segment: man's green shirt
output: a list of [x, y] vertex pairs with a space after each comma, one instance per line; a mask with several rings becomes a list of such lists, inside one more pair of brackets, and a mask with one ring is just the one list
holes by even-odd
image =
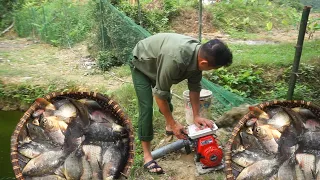
[[186, 79], [188, 80], [188, 87], [190, 91], [195, 91], [200, 92], [201, 88], [200, 82], [202, 77], [202, 71], [198, 70], [197, 59], [199, 49], [201, 44], [198, 40], [191, 37], [173, 33], [159, 33], [138, 42], [133, 51], [134, 58], [132, 62], [135, 67], [155, 82], [155, 86], [153, 89], [153, 94], [162, 99], [167, 99], [170, 95], [170, 89], [173, 84], [176, 84]]

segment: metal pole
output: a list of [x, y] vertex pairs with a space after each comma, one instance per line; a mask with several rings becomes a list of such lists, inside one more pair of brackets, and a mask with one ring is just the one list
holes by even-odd
[[139, 21], [139, 25], [143, 27], [142, 21], [141, 17], [142, 19], [141, 14], [141, 9], [140, 0], [137, 0], [138, 6], [138, 15]]
[[304, 6], [304, 7], [301, 19], [299, 31], [299, 34], [296, 46], [294, 47], [296, 48], [293, 66], [292, 69], [292, 71], [289, 83], [289, 88], [288, 92], [287, 97], [288, 100], [292, 100], [293, 95], [299, 67], [300, 59], [301, 57], [303, 44], [306, 31], [307, 24], [309, 15], [311, 8], [311, 6]]
[[102, 6], [103, 8], [103, 4], [104, 5], [102, 0], [100, 0], [100, 9], [101, 17], [100, 15], [101, 21], [101, 32], [102, 46], [102, 50], [105, 50], [105, 43], [104, 39], [105, 41], [104, 36], [104, 20], [103, 22], [104, 16], [104, 12]]
[[199, 40], [201, 43], [202, 36], [201, 38], [202, 32], [202, 0], [199, 0]]

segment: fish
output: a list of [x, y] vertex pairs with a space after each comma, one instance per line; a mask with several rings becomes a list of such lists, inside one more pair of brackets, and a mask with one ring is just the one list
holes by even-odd
[[306, 132], [298, 137], [298, 141], [300, 145], [304, 148], [309, 149], [320, 150], [320, 132], [306, 131], [308, 132]]
[[257, 107], [253, 106], [249, 106], [249, 109], [252, 113], [253, 111], [254, 116], [259, 119], [266, 119], [264, 120], [270, 119], [269, 115], [264, 111]]
[[235, 137], [233, 142], [232, 143], [232, 148], [231, 148], [233, 152], [243, 151], [244, 149], [244, 148], [241, 142], [240, 133], [238, 133], [236, 137]]
[[60, 176], [56, 175], [47, 175], [45, 176], [38, 177], [26, 178], [26, 180], [66, 180], [66, 179]]
[[293, 125], [290, 125], [289, 127], [285, 129], [285, 130], [282, 134], [279, 141], [278, 140], [279, 148], [279, 152], [282, 157], [288, 158], [293, 156], [296, 151], [299, 147], [298, 140], [298, 134], [296, 130]]
[[60, 127], [61, 125], [57, 116], [47, 116], [49, 117], [44, 117], [41, 122], [40, 125], [48, 135], [53, 142], [57, 144], [62, 145], [64, 144], [64, 141], [65, 137]]
[[103, 179], [111, 179], [118, 178], [120, 171], [121, 162], [123, 161], [123, 157], [121, 153], [121, 150], [115, 145], [117, 144], [109, 146], [109, 147], [105, 152], [103, 155], [103, 160], [102, 164], [103, 166], [102, 175]]
[[77, 109], [76, 108], [69, 100], [65, 99], [66, 100], [61, 100], [54, 103], [54, 104], [57, 109], [57, 110], [54, 111], [54, 115], [62, 117], [65, 122], [69, 124], [72, 119], [72, 118], [76, 117], [77, 113]]
[[279, 112], [275, 114], [272, 118], [267, 121], [268, 124], [272, 126], [276, 129], [280, 131], [281, 132], [283, 132], [286, 127], [290, 125], [290, 119], [289, 115], [285, 112], [283, 111], [279, 111]]
[[231, 162], [231, 166], [233, 175], [236, 177], [237, 177], [244, 168], [245, 167], [240, 166], [237, 164], [233, 162]]
[[18, 140], [19, 144], [22, 144], [27, 143], [31, 141], [31, 139], [28, 134], [28, 131], [25, 125], [24, 127], [22, 127], [18, 136]]
[[254, 125], [254, 123], [256, 123], [258, 119], [256, 118], [252, 118], [246, 121], [246, 126], [250, 127]]
[[295, 172], [296, 180], [305, 180], [306, 179], [302, 170], [303, 169], [301, 169], [299, 164], [296, 164], [295, 167]]
[[26, 176], [41, 176], [44, 174], [48, 174], [54, 172], [56, 169], [57, 168], [62, 165], [62, 164], [65, 159], [66, 154], [65, 153], [63, 150], [58, 150], [60, 151], [49, 151], [45, 152], [38, 156], [30, 160], [26, 165], [22, 171], [22, 174]]
[[272, 156], [268, 155], [260, 151], [253, 151], [245, 150], [242, 152], [237, 153], [232, 156], [232, 161], [239, 165], [243, 167], [247, 167], [253, 164], [258, 161], [264, 160], [265, 159], [269, 159], [274, 156]]
[[56, 109], [56, 108], [52, 103], [47, 100], [43, 98], [36, 98], [35, 103], [36, 101], [36, 103], [39, 107], [39, 108], [44, 110], [44, 112], [42, 114], [45, 116], [49, 116], [53, 115], [53, 114]]
[[279, 168], [277, 175], [277, 179], [280, 180], [295, 180], [295, 164], [291, 163], [290, 164], [291, 160], [289, 159], [287, 159]]
[[30, 158], [34, 158], [45, 152], [49, 150], [53, 150], [55, 147], [47, 143], [43, 142], [39, 143], [34, 141], [30, 141], [29, 143], [22, 144], [22, 145], [18, 147], [18, 152], [19, 152], [26, 157]]
[[310, 131], [320, 131], [320, 123], [314, 119], [308, 119], [305, 123], [305, 124], [304, 128]]
[[247, 133], [253, 135], [253, 127], [247, 127], [246, 130]]
[[78, 119], [77, 123], [79, 123], [82, 127], [84, 129], [88, 128], [90, 124], [90, 118], [88, 110], [86, 106], [80, 102], [76, 100], [70, 98], [69, 101], [74, 105], [77, 110], [77, 114], [78, 114], [80, 121]]
[[[89, 162], [92, 172], [92, 179], [101, 179], [101, 174], [102, 169], [100, 168], [102, 160], [102, 156], [101, 152], [102, 150], [100, 146], [92, 145], [87, 144], [89, 145], [84, 145], [82, 146], [82, 150], [84, 154], [87, 158], [88, 163]], [[114, 158], [114, 155], [113, 156]]]
[[92, 170], [89, 162], [88, 161], [88, 157], [86, 156], [82, 156], [81, 159], [82, 167], [83, 171], [81, 176], [80, 179], [83, 180], [92, 179]]
[[297, 113], [292, 110], [293, 109], [287, 108], [283, 108], [284, 111], [288, 114], [290, 118], [292, 123], [299, 134], [302, 134], [304, 131], [305, 123], [303, 118]]
[[296, 159], [300, 168], [302, 169], [305, 179], [314, 179], [315, 165], [315, 156], [312, 154], [301, 153], [297, 153], [296, 155]]
[[85, 134], [86, 139], [90, 140], [103, 141], [115, 141], [122, 138], [127, 136], [128, 133], [126, 129], [123, 127], [117, 124], [113, 123], [101, 123], [93, 122], [89, 127]]
[[253, 164], [249, 166], [244, 169], [243, 170], [236, 179], [236, 180], [253, 179], [257, 180], [260, 179], [262, 180], [267, 179], [274, 175], [277, 171], [279, 167], [279, 160], [276, 158], [272, 158], [274, 159], [267, 159], [256, 162]]
[[32, 124], [33, 124], [37, 126], [39, 126], [40, 125], [39, 118], [39, 117], [32, 120]]
[[317, 117], [311, 110], [304, 108], [300, 107], [296, 107], [291, 109], [294, 110], [292, 111], [299, 113], [303, 118], [308, 119], [316, 119]]
[[278, 152], [278, 145], [275, 139], [274, 139], [272, 131], [269, 125], [261, 125], [263, 126], [259, 126], [255, 127], [253, 134], [261, 141], [264, 146], [269, 152], [276, 153]]
[[70, 152], [74, 151], [75, 150], [80, 146], [84, 139], [84, 133], [85, 133], [83, 129], [81, 124], [77, 123], [77, 119], [76, 121], [71, 122], [68, 127], [65, 133], [64, 148], [65, 151]]
[[41, 116], [45, 110], [43, 109], [37, 109], [36, 112], [35, 110], [33, 114], [32, 112], [32, 116], [33, 118], [37, 118]]
[[23, 169], [25, 166], [30, 160], [30, 158], [28, 158], [19, 153], [18, 154], [18, 163], [21, 169]]
[[39, 126], [37, 126], [31, 123], [27, 123], [26, 125], [29, 136], [32, 140], [42, 140], [46, 141], [50, 140], [50, 138], [46, 132], [45, 133], [44, 129]]
[[244, 148], [250, 150], [260, 150], [264, 151], [265, 148], [263, 146], [257, 138], [253, 135], [249, 134], [245, 132], [240, 132], [241, 141]]
[[318, 180], [320, 180], [320, 155], [317, 155], [316, 158], [316, 166], [315, 164], [316, 168], [315, 172], [316, 178]]
[[99, 111], [103, 111], [103, 109], [99, 104], [99, 103], [94, 100], [88, 99], [79, 99], [78, 101], [87, 106], [90, 113], [97, 110]]
[[82, 164], [81, 157], [77, 157], [75, 151], [68, 156], [64, 163], [63, 168], [63, 174], [65, 175], [66, 179], [72, 179], [77, 180], [75, 179], [80, 179], [81, 175], [82, 175], [83, 169]]

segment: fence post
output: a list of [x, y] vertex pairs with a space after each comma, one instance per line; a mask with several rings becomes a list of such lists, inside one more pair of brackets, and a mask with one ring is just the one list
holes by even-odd
[[293, 95], [296, 82], [299, 65], [302, 52], [303, 44], [306, 31], [307, 24], [309, 15], [311, 8], [311, 6], [304, 6], [304, 7], [301, 19], [299, 31], [299, 34], [296, 46], [294, 47], [296, 48], [293, 66], [292, 69], [292, 71], [289, 83], [289, 88], [288, 92], [287, 97], [288, 100], [292, 100]]
[[199, 0], [199, 40], [201, 43], [202, 36], [201, 38], [202, 32], [202, 0]]

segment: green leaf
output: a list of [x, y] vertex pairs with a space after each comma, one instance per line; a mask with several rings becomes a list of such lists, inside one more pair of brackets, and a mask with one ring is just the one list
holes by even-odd
[[270, 31], [273, 27], [273, 23], [272, 22], [268, 22], [266, 25], [267, 30]]

